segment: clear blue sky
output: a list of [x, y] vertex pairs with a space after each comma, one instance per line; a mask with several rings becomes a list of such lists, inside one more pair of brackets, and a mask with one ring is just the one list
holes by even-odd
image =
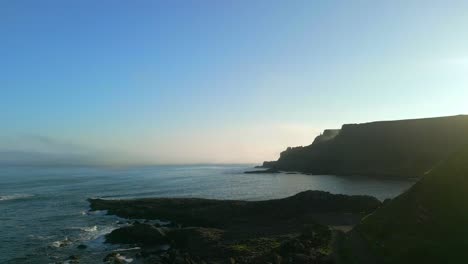
[[110, 0], [96, 1], [43, 1], [2, 0], [0, 4], [0, 152], [38, 152], [59, 155], [93, 156], [106, 161], [132, 163], [257, 162], [276, 158], [280, 151], [289, 145], [309, 145], [317, 133], [326, 128], [338, 128], [344, 123], [450, 115], [468, 113], [468, 1], [311, 1], [248, 0], [230, 1], [209, 0], [125, 1]]

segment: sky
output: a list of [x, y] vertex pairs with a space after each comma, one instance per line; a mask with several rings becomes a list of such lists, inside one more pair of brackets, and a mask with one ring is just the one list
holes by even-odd
[[39, 160], [52, 163], [153, 164], [210, 163], [259, 163], [265, 160], [275, 160], [287, 146], [309, 145], [324, 128], [338, 128], [347, 123], [468, 114], [468, 1], [370, 1], [222, 0], [193, 0], [125, 1], [115, 0], [49, 1], [1, 0], [0, 8], [0, 161], [25, 163]]

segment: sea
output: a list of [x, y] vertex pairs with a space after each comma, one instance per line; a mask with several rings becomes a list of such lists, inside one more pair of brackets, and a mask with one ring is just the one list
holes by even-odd
[[[370, 195], [382, 200], [395, 197], [410, 187], [415, 181], [403, 180], [377, 179], [355, 176], [314, 175], [280, 173], [276, 174], [243, 174], [244, 171], [253, 169], [253, 165], [186, 165], [127, 167], [0, 167], [0, 263], [70, 263], [69, 256], [78, 256], [81, 263], [102, 263], [103, 258], [108, 254], [115, 251], [124, 252], [131, 249], [104, 243], [104, 235], [119, 227], [128, 223], [126, 219], [122, 219], [108, 214], [104, 211], [89, 212], [88, 198], [124, 199], [146, 197], [193, 197], [219, 199], [230, 199], [254, 201], [287, 197], [306, 190], [320, 190], [337, 194], [360, 195]], [[135, 259], [124, 259], [129, 263], [137, 263]], [[78, 245], [85, 245], [86, 249], [79, 249]]]

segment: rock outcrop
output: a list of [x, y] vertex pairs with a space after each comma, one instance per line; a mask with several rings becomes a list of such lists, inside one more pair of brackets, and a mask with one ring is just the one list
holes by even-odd
[[[138, 255], [144, 259], [143, 263], [185, 263], [189, 264], [208, 263], [276, 263], [280, 264], [307, 263], [329, 264], [330, 259], [329, 252], [331, 233], [327, 225], [353, 225], [358, 223], [363, 217], [382, 205], [376, 198], [365, 196], [356, 196], [336, 195], [319, 191], [306, 191], [287, 198], [264, 201], [243, 201], [176, 198], [161, 198], [126, 200], [112, 200], [90, 199], [91, 210], [108, 210], [108, 214], [115, 214], [121, 217], [137, 219], [155, 219], [171, 221], [173, 227], [158, 227], [148, 223], [143, 224], [137, 223], [115, 230], [106, 237], [107, 242], [116, 243], [135, 244], [143, 249]], [[163, 244], [170, 244], [170, 249], [161, 251], [157, 246]]]

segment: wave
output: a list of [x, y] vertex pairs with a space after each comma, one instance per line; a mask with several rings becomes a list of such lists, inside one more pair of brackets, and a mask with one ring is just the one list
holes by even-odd
[[82, 228], [81, 230], [85, 231], [86, 232], [94, 232], [98, 230], [98, 228], [95, 224], [95, 226]]
[[113, 250], [113, 252], [121, 252], [130, 251], [138, 250], [142, 249], [139, 247], [133, 247], [131, 248], [121, 248]]
[[46, 236], [31, 234], [27, 236], [29, 237], [28, 238], [34, 239], [37, 240], [49, 240], [55, 237], [54, 235]]
[[[109, 214], [107, 210], [96, 210], [94, 211], [88, 211], [84, 213], [84, 215], [102, 216]], [[84, 212], [83, 210], [81, 213], [83, 216], [83, 212]]]
[[76, 230], [80, 230], [86, 232], [95, 232], [99, 229], [98, 228], [95, 224], [94, 226], [88, 227], [71, 227], [68, 229]]
[[72, 244], [72, 241], [67, 238], [69, 237], [67, 237], [66, 236], [64, 240], [56, 241], [52, 242], [49, 246], [55, 248], [61, 248], [66, 246], [70, 246], [68, 245]]
[[129, 263], [133, 262], [133, 259], [132, 258], [128, 258], [124, 256], [117, 253], [115, 257], [118, 260], [116, 261], [121, 261], [118, 263]]
[[80, 228], [81, 232], [82, 231], [78, 239], [79, 241], [87, 243], [92, 242], [90, 243], [97, 242], [94, 244], [100, 244], [100, 240], [104, 241], [104, 237], [105, 235], [111, 233], [114, 229], [115, 231], [116, 227], [112, 225], [105, 225], [103, 226], [98, 226], [100, 227], [94, 226], [92, 227]]
[[13, 194], [11, 195], [0, 195], [0, 201], [9, 201], [14, 200], [25, 199], [33, 197], [35, 195], [29, 194]]

